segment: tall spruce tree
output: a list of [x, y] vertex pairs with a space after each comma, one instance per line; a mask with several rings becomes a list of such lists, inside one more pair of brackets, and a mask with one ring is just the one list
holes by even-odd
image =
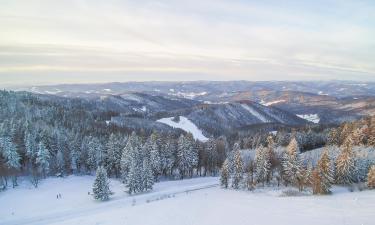
[[239, 150], [236, 150], [234, 154], [233, 170], [232, 181], [232, 186], [234, 189], [238, 189], [243, 178], [243, 174], [244, 170], [243, 165], [244, 167], [243, 162], [241, 154]]
[[40, 142], [38, 148], [36, 162], [38, 166], [39, 173], [40, 173], [45, 177], [49, 173], [50, 165], [50, 161], [49, 163], [50, 158], [50, 154], [49, 151], [42, 142]]
[[105, 168], [103, 166], [99, 166], [96, 171], [96, 177], [93, 186], [93, 193], [94, 199], [104, 201], [108, 200], [111, 192], [109, 186], [109, 182]]
[[286, 184], [293, 184], [297, 185], [299, 179], [302, 178], [303, 174], [303, 169], [300, 158], [299, 157], [299, 147], [297, 142], [295, 138], [292, 138], [283, 156], [282, 160], [283, 178]]

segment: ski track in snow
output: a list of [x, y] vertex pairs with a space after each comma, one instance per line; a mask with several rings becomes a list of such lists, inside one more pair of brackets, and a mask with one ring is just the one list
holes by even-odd
[[249, 106], [245, 104], [241, 104], [242, 107], [248, 111], [254, 116], [260, 120], [261, 121], [267, 123], [265, 122], [270, 122], [267, 119], [258, 112]]
[[179, 122], [177, 122], [173, 121], [173, 117], [159, 119], [157, 122], [163, 123], [170, 126], [175, 128], [179, 128], [187, 132], [190, 132], [193, 136], [196, 139], [204, 142], [208, 140], [208, 138], [204, 136], [202, 132], [195, 124], [185, 117], [181, 116], [179, 117]]

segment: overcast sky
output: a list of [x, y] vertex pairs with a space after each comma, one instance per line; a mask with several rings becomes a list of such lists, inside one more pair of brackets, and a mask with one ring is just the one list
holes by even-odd
[[131, 1], [119, 0], [0, 0], [0, 84], [32, 84], [159, 80], [311, 80], [329, 79], [375, 80], [375, 1], [317, 0], [312, 1], [254, 0], [198, 0], [176, 1], [172, 0], [158, 1], [135, 0]]

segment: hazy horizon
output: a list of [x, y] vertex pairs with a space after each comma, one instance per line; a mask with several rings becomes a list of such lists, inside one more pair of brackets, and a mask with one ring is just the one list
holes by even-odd
[[339, 1], [335, 0], [306, 2], [292, 0], [286, 1], [267, 0], [262, 2], [236, 0], [200, 1], [194, 0], [186, 2], [176, 1], [126, 1], [110, 0], [105, 2], [94, 0], [70, 0], [62, 1], [32, 0], [28, 1], [14, 0], [1, 0], [0, 15], [0, 86], [75, 83], [97, 83], [158, 80], [163, 81], [212, 80], [342, 80], [375, 81], [375, 13], [375, 3], [371, 1]]

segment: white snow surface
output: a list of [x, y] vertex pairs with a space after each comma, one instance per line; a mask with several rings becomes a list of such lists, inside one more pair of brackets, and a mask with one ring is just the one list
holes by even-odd
[[[0, 224], [10, 225], [15, 224], [32, 224], [43, 225], [47, 224], [64, 225], [120, 224], [143, 225], [226, 225], [230, 224], [243, 225], [255, 224], [260, 225], [317, 225], [350, 225], [354, 224], [372, 225], [375, 219], [375, 191], [367, 190], [360, 192], [349, 192], [347, 188], [334, 186], [332, 195], [324, 196], [314, 196], [310, 195], [294, 197], [282, 197], [282, 190], [268, 187], [257, 189], [253, 192], [247, 191], [237, 191], [218, 187], [218, 177], [195, 178], [181, 181], [169, 181], [157, 183], [151, 192], [130, 196], [124, 192], [123, 184], [115, 180], [111, 180], [111, 188], [114, 194], [108, 202], [95, 201], [87, 192], [91, 190], [94, 177], [90, 176], [70, 176], [66, 178], [49, 178], [42, 181], [37, 189], [30, 186], [28, 181], [21, 182], [21, 186], [0, 193]], [[61, 193], [62, 199], [56, 199], [56, 193]]]
[[173, 118], [175, 117], [163, 118], [156, 121], [162, 123], [163, 123], [175, 128], [179, 128], [183, 130], [192, 134], [194, 138], [203, 142], [207, 141], [209, 139], [208, 138], [204, 136], [201, 130], [191, 121], [187, 118], [183, 116], [180, 116], [178, 122], [173, 121]]
[[297, 114], [297, 116], [301, 118], [309, 121], [315, 123], [319, 123], [320, 121], [319, 115], [317, 114]]
[[265, 122], [269, 122], [265, 117], [248, 105], [246, 104], [241, 104], [242, 107], [248, 111], [254, 116], [260, 120], [260, 121]]

